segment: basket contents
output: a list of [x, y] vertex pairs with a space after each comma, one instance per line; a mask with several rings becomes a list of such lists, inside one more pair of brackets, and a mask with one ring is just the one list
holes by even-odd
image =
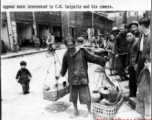
[[56, 101], [61, 98], [65, 96], [65, 95], [69, 93], [69, 84], [65, 81], [61, 82], [63, 83], [58, 83], [54, 84], [51, 86], [45, 85], [43, 88], [43, 97], [45, 100]]
[[68, 86], [68, 83], [65, 81], [62, 82], [64, 83], [57, 83], [52, 86], [45, 85], [43, 88], [45, 91], [54, 91], [63, 89]]
[[108, 98], [109, 92], [109, 88], [105, 86], [103, 86], [98, 89], [98, 90], [102, 97], [103, 98]]
[[122, 94], [120, 93], [118, 88], [117, 87], [113, 87], [109, 89], [109, 92], [108, 99], [110, 102], [114, 102], [120, 100], [120, 99], [122, 96]]
[[99, 102], [101, 99], [101, 94], [97, 91], [93, 91], [91, 95], [91, 98], [93, 102]]
[[44, 90], [49, 91], [50, 89], [51, 88], [47, 85], [46, 84], [43, 88]]
[[105, 86], [103, 86], [98, 89], [98, 93], [96, 90], [95, 94], [92, 95], [95, 95], [90, 97], [95, 98], [97, 99], [92, 99], [93, 105], [93, 115], [96, 120], [97, 117], [102, 118], [113, 118], [116, 114], [119, 109], [123, 103], [123, 99], [122, 95], [117, 87], [118, 86], [113, 86], [109, 87]]

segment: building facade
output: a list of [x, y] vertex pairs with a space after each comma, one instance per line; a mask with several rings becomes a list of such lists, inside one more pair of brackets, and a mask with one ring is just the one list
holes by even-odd
[[95, 35], [96, 35], [100, 34], [98, 33], [105, 34], [112, 29], [112, 26], [113, 20], [107, 18], [106, 14], [100, 13], [87, 11], [80, 12], [82, 11], [61, 11], [63, 12], [57, 11], [51, 11], [49, 12], [2, 12], [1, 17], [2, 15], [2, 25], [1, 29], [2, 33], [2, 37], [6, 46], [8, 50], [13, 50], [13, 36], [15, 36], [19, 45], [20, 46], [21, 46], [23, 41], [24, 41], [24, 46], [34, 46], [34, 44], [33, 40], [36, 35], [40, 38], [40, 43], [41, 41], [42, 43], [41, 38], [43, 35], [46, 39], [50, 32], [54, 35], [56, 42], [63, 42], [66, 37], [67, 37], [68, 33], [70, 33], [70, 35], [76, 39], [78, 37], [83, 34], [83, 31], [87, 31], [89, 37], [91, 32]]
[[61, 14], [62, 18], [62, 24], [63, 38], [66, 38], [67, 34], [70, 33], [70, 35], [76, 39], [78, 37], [83, 34], [83, 31], [87, 31], [89, 38], [90, 36], [90, 34], [93, 33], [94, 35], [98, 35], [99, 33], [103, 34], [107, 34], [112, 28], [112, 24], [114, 21], [114, 20], [107, 18], [107, 15], [102, 13], [103, 14], [99, 13], [101, 14], [95, 12], [85, 11], [70, 11], [66, 12], [62, 12]]

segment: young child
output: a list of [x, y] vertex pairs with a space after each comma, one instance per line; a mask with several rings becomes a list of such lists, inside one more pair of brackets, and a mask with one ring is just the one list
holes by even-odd
[[21, 68], [17, 73], [16, 78], [19, 84], [20, 83], [22, 86], [23, 92], [24, 94], [28, 94], [29, 92], [29, 83], [32, 77], [32, 76], [28, 69], [26, 69], [26, 65], [27, 65], [25, 61], [21, 61], [20, 64]]
[[139, 85], [138, 84], [137, 95], [137, 100], [136, 111], [141, 114], [142, 119], [147, 119], [146, 117], [152, 118], [151, 117], [151, 98], [150, 83], [151, 69], [150, 71], [151, 67], [150, 57], [146, 57], [146, 60], [144, 64], [145, 66], [143, 70], [141, 72], [138, 79]]

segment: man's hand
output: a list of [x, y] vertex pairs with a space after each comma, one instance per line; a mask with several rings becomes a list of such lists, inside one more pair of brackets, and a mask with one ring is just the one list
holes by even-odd
[[129, 66], [128, 66], [124, 69], [128, 70]]
[[137, 68], [137, 64], [135, 64], [134, 69], [136, 72]]
[[60, 74], [54, 77], [56, 78], [54, 79], [58, 80], [59, 80], [59, 79], [61, 75]]
[[120, 55], [116, 54], [115, 57], [118, 57]]

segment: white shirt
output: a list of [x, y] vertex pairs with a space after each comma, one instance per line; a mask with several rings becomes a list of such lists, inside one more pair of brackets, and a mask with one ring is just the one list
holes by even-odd
[[150, 31], [146, 31], [148, 32], [144, 34], [142, 34], [141, 42], [140, 43], [140, 51], [143, 51], [143, 45], [144, 39], [144, 35], [148, 35]]
[[143, 44], [144, 38], [144, 34], [142, 34], [142, 36], [140, 44], [140, 51], [143, 51]]

